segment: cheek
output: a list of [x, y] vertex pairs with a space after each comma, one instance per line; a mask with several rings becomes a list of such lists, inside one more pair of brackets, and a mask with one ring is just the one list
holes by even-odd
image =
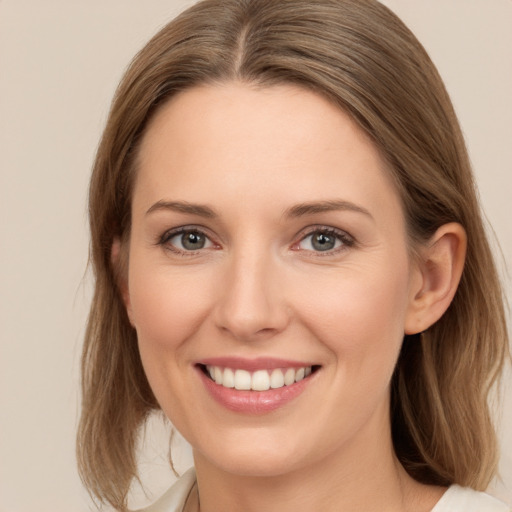
[[405, 317], [407, 311], [409, 287], [407, 271], [407, 259], [398, 258], [393, 265], [391, 258], [388, 265], [367, 265], [363, 268], [350, 268], [324, 283], [316, 282], [316, 288], [321, 290], [309, 304], [303, 319], [330, 350], [341, 365], [346, 366], [355, 374], [361, 371], [362, 366], [374, 368], [377, 373], [381, 367], [388, 374], [393, 367], [403, 338]]
[[176, 273], [169, 272], [164, 269], [159, 272], [152, 270], [139, 269], [136, 264], [131, 265], [130, 273], [129, 288], [132, 316], [139, 338], [139, 344], [151, 344], [157, 349], [174, 349], [183, 341], [193, 334], [209, 309], [210, 299], [208, 291], [205, 287], [194, 280], [186, 279]]
[[135, 256], [130, 263], [129, 288], [133, 322], [136, 328], [140, 355], [147, 378], [155, 396], [165, 413], [177, 427], [188, 431], [189, 427], [183, 422], [186, 417], [185, 410], [193, 409], [192, 405], [183, 406], [189, 402], [186, 397], [190, 395], [187, 379], [190, 371], [191, 356], [188, 341], [197, 331], [210, 309], [211, 297], [208, 287], [198, 285], [204, 279], [191, 279], [165, 268], [155, 271], [156, 266], [147, 263], [139, 265]]

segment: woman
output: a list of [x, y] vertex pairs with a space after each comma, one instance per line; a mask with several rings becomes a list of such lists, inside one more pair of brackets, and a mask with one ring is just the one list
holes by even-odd
[[496, 472], [497, 450], [487, 399], [502, 370], [508, 349], [502, 293], [482, 224], [464, 142], [447, 93], [431, 61], [413, 35], [390, 11], [375, 1], [347, 0], [207, 0], [194, 5], [156, 35], [134, 60], [119, 87], [97, 155], [90, 188], [90, 219], [96, 286], [83, 354], [83, 407], [78, 444], [79, 468], [90, 493], [119, 510], [127, 510], [126, 494], [137, 473], [134, 448], [139, 430], [151, 411], [161, 409], [192, 445], [195, 465], [151, 510], [175, 511], [289, 510], [402, 511], [507, 510], [506, 506], [482, 493]]

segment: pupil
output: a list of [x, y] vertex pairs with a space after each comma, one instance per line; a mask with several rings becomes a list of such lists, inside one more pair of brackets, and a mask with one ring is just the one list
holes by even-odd
[[335, 244], [335, 238], [331, 236], [324, 233], [318, 233], [313, 237], [312, 244], [315, 249], [319, 251], [325, 251], [334, 248]]
[[194, 250], [200, 249], [204, 247], [205, 243], [205, 237], [197, 232], [191, 232], [183, 234], [182, 239], [182, 244], [185, 249]]

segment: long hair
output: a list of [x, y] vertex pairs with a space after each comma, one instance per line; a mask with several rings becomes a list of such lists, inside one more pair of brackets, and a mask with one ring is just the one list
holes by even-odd
[[387, 160], [402, 201], [412, 247], [426, 241], [443, 223], [459, 222], [468, 233], [467, 261], [455, 298], [443, 317], [423, 335], [406, 337], [392, 381], [391, 414], [393, 440], [397, 457], [412, 477], [423, 483], [446, 485], [455, 483], [483, 490], [496, 472], [498, 449], [488, 404], [489, 394], [501, 373], [508, 350], [503, 294], [485, 232], [464, 140], [449, 98], [439, 74], [418, 40], [390, 10], [373, 0], [204, 0], [191, 7], [161, 30], [134, 59], [117, 90], [97, 154], [90, 185], [89, 208], [92, 265], [96, 282], [83, 350], [82, 369], [83, 400], [77, 447], [80, 474], [91, 494], [124, 512], [131, 482], [137, 475], [135, 447], [138, 433], [149, 413], [159, 408], [144, 373], [138, 351], [136, 333], [130, 325], [117, 284], [119, 274], [126, 271], [126, 257], [115, 269], [110, 261], [113, 238], [129, 239], [130, 213], [137, 150], [149, 120], [158, 108], [179, 91], [201, 84], [235, 81], [264, 85], [291, 83], [316, 92], [346, 111], [371, 138]]

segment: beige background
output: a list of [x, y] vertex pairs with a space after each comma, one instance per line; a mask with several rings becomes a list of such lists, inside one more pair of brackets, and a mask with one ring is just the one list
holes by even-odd
[[[78, 413], [78, 360], [90, 293], [90, 279], [82, 280], [87, 262], [86, 189], [92, 159], [114, 88], [130, 58], [157, 29], [190, 2], [179, 0], [0, 0], [0, 444], [0, 512], [51, 512], [88, 511], [91, 506], [76, 475], [74, 455], [74, 436]], [[512, 263], [511, 195], [512, 191], [512, 30], [512, 0], [386, 0], [388, 4], [410, 25], [435, 60], [451, 93], [468, 142], [485, 210], [503, 248], [503, 259]], [[496, 483], [493, 491], [512, 503], [512, 379], [508, 377], [502, 431], [502, 471], [504, 483]], [[158, 420], [150, 426], [155, 432], [144, 457], [144, 474], [155, 496], [168, 484], [169, 473], [158, 441], [167, 435]], [[178, 465], [183, 470], [190, 461], [187, 446], [178, 451]], [[133, 503], [143, 504], [145, 498], [138, 492]], [[510, 278], [504, 275], [510, 299]]]

